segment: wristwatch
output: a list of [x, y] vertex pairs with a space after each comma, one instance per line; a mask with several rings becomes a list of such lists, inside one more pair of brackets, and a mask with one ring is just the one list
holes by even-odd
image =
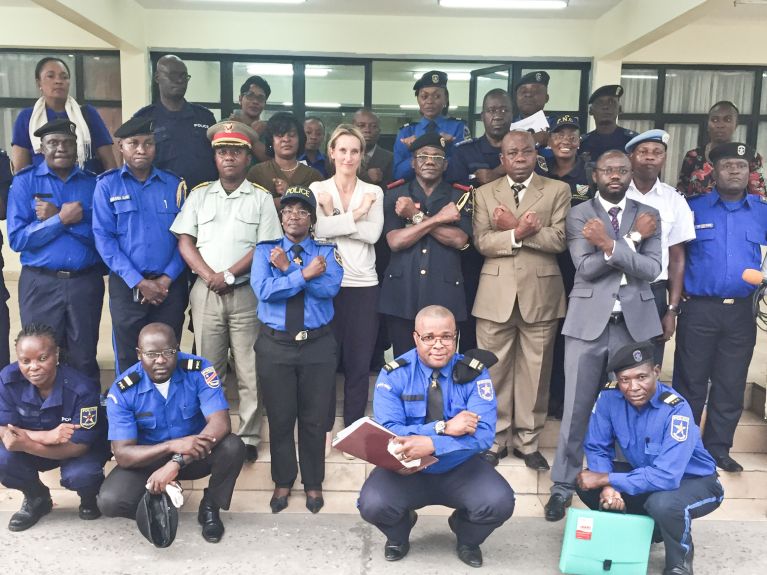
[[223, 274], [224, 276], [224, 280], [227, 285], [234, 285], [235, 281], [235, 276], [227, 269], [228, 270], [224, 270]]
[[435, 423], [435, 432], [439, 435], [445, 435], [446, 423], [444, 420], [440, 420]]
[[639, 244], [642, 240], [642, 236], [640, 232], [635, 230], [631, 232], [626, 236], [629, 240], [630, 240], [635, 244]]
[[419, 211], [411, 217], [411, 222], [414, 224], [421, 224], [425, 216], [423, 212]]
[[678, 305], [670, 304], [667, 307], [667, 311], [669, 311], [673, 313], [678, 316], [679, 315], [681, 311]]
[[182, 454], [178, 453], [177, 453], [172, 456], [171, 460], [179, 465], [179, 469], [183, 469], [186, 465], [186, 463]]

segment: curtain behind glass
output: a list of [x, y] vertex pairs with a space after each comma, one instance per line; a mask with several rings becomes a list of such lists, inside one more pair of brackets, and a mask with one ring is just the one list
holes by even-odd
[[621, 84], [624, 89], [624, 95], [622, 96], [621, 103], [623, 113], [654, 113], [656, 104], [657, 78], [657, 71], [653, 69], [629, 69], [623, 71], [621, 77]]
[[700, 113], [707, 114], [712, 105], [718, 101], [728, 100], [734, 103], [742, 113], [751, 113], [754, 81], [754, 73], [749, 71], [710, 71], [688, 70], [668, 70], [666, 74], [664, 113]]

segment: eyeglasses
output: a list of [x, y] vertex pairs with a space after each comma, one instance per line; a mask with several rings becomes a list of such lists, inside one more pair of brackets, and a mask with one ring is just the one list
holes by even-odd
[[426, 334], [422, 335], [415, 331], [414, 333], [416, 334], [420, 341], [426, 345], [431, 346], [435, 345], [439, 341], [444, 345], [448, 345], [454, 342], [457, 338], [457, 333], [437, 335], [431, 334]]
[[445, 161], [445, 156], [430, 155], [424, 154], [417, 154], [416, 157], [416, 161], [421, 164], [424, 164], [432, 160], [435, 164], [441, 164]]
[[191, 79], [191, 75], [184, 73], [174, 73], [162, 72], [167, 78], [175, 82], [187, 82]]
[[579, 135], [576, 133], [555, 132], [550, 134], [550, 138], [555, 141], [579, 141]]
[[603, 174], [608, 176], [617, 175], [625, 176], [631, 172], [631, 170], [626, 168], [615, 168], [611, 167], [609, 168], [595, 168], [595, 172], [596, 171]]
[[259, 102], [264, 103], [267, 101], [267, 97], [263, 94], [256, 94], [249, 92], [246, 93], [241, 96], [249, 102]]
[[495, 116], [504, 116], [508, 114], [510, 110], [506, 107], [502, 107], [496, 108], [491, 108], [483, 109], [483, 113], [488, 115], [492, 117]]
[[310, 214], [310, 212], [304, 209], [290, 209], [284, 208], [279, 211], [285, 218], [295, 217], [301, 219], [308, 217]]
[[171, 359], [177, 354], [178, 350], [174, 348], [169, 348], [159, 351], [146, 351], [139, 349], [138, 350], [145, 358], [152, 361], [157, 360], [161, 356], [166, 359]]
[[220, 157], [225, 157], [229, 155], [234, 156], [232, 157], [238, 158], [245, 154], [245, 148], [225, 147], [223, 148], [217, 148], [215, 151], [216, 155]]

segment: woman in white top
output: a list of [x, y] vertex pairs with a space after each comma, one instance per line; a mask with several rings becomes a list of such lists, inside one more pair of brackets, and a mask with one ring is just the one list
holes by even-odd
[[[383, 226], [383, 193], [380, 187], [361, 181], [358, 176], [365, 150], [364, 136], [355, 126], [343, 123], [335, 129], [328, 143], [328, 156], [336, 171], [330, 179], [310, 184], [310, 188], [316, 196], [318, 208], [314, 236], [336, 242], [343, 264], [344, 274], [340, 291], [334, 300], [335, 313], [332, 326], [340, 350], [341, 364], [344, 375], [344, 425], [349, 425], [364, 415], [368, 399], [369, 369], [378, 331], [378, 316], [377, 309], [379, 289], [375, 265], [374, 245], [381, 235]], [[335, 415], [335, 396], [329, 410], [327, 432], [332, 431]]]

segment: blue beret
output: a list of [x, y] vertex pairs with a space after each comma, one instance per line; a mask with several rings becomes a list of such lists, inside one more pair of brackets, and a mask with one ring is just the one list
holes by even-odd
[[671, 136], [665, 131], [661, 129], [652, 129], [639, 134], [631, 139], [625, 146], [625, 152], [629, 154], [640, 144], [646, 142], [655, 142], [663, 144], [666, 148]]

